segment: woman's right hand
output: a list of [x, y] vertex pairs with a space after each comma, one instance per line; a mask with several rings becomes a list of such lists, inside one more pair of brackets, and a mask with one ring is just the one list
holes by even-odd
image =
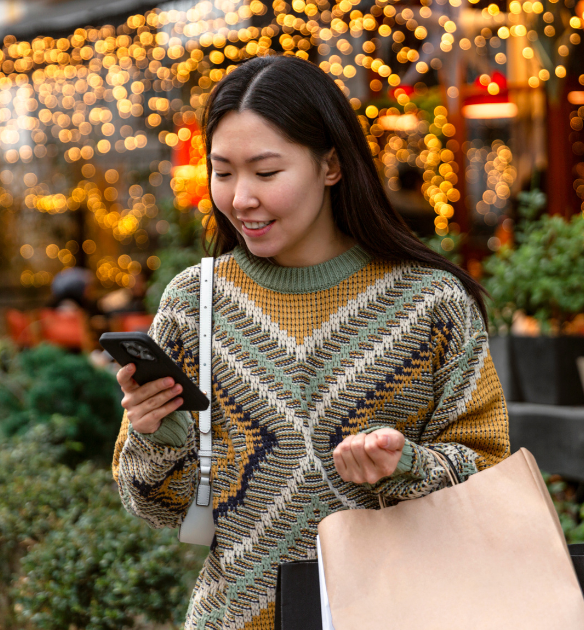
[[127, 416], [134, 430], [139, 433], [154, 433], [160, 426], [162, 419], [180, 407], [184, 400], [177, 396], [182, 390], [182, 386], [174, 383], [174, 379], [168, 377], [159, 379], [140, 386], [132, 377], [135, 371], [135, 365], [130, 363], [120, 369], [116, 376], [124, 395], [121, 405], [127, 412]]

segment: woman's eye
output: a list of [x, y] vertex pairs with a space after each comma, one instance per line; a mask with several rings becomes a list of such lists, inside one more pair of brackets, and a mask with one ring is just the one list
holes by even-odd
[[[265, 178], [270, 177], [278, 173], [278, 171], [273, 171], [275, 172], [261, 173], [257, 173], [258, 176]], [[222, 173], [214, 172], [214, 175], [218, 178], [223, 178], [227, 177], [231, 174], [229, 173]]]

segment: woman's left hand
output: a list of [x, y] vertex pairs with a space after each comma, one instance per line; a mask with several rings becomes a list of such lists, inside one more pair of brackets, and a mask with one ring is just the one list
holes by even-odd
[[374, 484], [382, 478], [390, 475], [394, 472], [401, 457], [405, 441], [403, 434], [394, 429], [384, 428], [367, 434], [361, 433], [347, 437], [335, 448], [333, 455], [335, 466], [342, 479], [347, 482]]

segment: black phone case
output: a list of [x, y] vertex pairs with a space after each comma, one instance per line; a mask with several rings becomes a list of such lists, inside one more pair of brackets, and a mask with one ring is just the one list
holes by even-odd
[[183, 399], [183, 404], [176, 410], [195, 411], [202, 411], [208, 408], [209, 400], [177, 365], [156, 343], [153, 339], [143, 332], [122, 332], [118, 333], [103, 333], [98, 341], [102, 346], [122, 367], [133, 362], [137, 368], [132, 378], [140, 385], [165, 377], [171, 377], [184, 388], [180, 395]]

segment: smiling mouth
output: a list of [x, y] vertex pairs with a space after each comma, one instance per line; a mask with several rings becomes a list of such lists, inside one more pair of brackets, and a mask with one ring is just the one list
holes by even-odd
[[242, 221], [242, 224], [249, 230], [257, 230], [262, 229], [274, 222], [273, 219], [272, 221], [260, 222], [246, 222]]

